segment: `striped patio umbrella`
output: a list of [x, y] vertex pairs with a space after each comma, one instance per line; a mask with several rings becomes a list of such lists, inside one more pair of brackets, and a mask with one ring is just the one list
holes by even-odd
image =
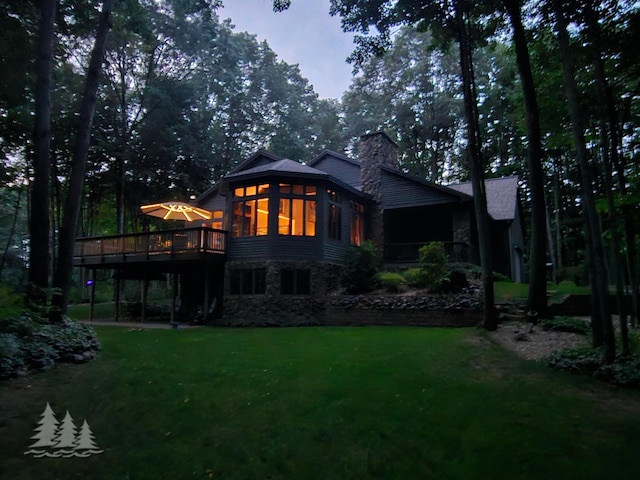
[[161, 203], [140, 206], [141, 211], [145, 214], [168, 220], [185, 220], [190, 222], [200, 220], [209, 220], [213, 217], [210, 211], [196, 207], [184, 202], [164, 202]]

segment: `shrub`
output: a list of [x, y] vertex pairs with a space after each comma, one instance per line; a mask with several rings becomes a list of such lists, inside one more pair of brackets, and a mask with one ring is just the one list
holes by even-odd
[[548, 360], [548, 364], [551, 368], [573, 372], [592, 375], [603, 363], [603, 355], [601, 350], [585, 347], [584, 348], [566, 349], [553, 353]]
[[370, 241], [366, 241], [360, 246], [355, 246], [348, 249], [342, 279], [342, 283], [348, 293], [352, 294], [365, 293], [374, 289], [377, 284], [377, 260], [373, 243]]
[[408, 283], [407, 281], [401, 274], [392, 272], [379, 272], [377, 275], [377, 279], [380, 284], [384, 288], [389, 292], [394, 293], [398, 293], [400, 285]]
[[22, 371], [29, 369], [38, 369], [51, 365], [57, 361], [72, 361], [74, 355], [83, 353], [88, 350], [99, 350], [100, 346], [95, 332], [91, 326], [79, 323], [64, 317], [60, 322], [49, 323], [41, 318], [28, 313], [4, 319], [0, 323], [0, 378], [9, 378], [17, 375]]
[[604, 358], [601, 349], [585, 348], [579, 349], [566, 349], [559, 352], [555, 352], [549, 359], [548, 363], [551, 368], [577, 373], [590, 375], [599, 380], [615, 385], [625, 387], [640, 388], [640, 357], [619, 357], [612, 363], [604, 363]]
[[0, 286], [0, 319], [2, 319], [16, 315], [18, 315], [24, 307], [23, 295], [17, 293], [7, 286]]
[[559, 316], [552, 319], [546, 319], [541, 322], [543, 330], [568, 332], [586, 335], [591, 333], [591, 327], [589, 323], [576, 318], [563, 316]]
[[634, 357], [617, 358], [613, 363], [602, 365], [599, 369], [594, 372], [594, 377], [606, 382], [612, 384], [624, 387], [629, 387], [636, 388], [640, 387], [640, 358]]
[[420, 285], [431, 291], [435, 291], [439, 289], [442, 284], [449, 278], [449, 272], [446, 265], [448, 260], [443, 242], [431, 242], [419, 248], [419, 256], [420, 272], [419, 281]]

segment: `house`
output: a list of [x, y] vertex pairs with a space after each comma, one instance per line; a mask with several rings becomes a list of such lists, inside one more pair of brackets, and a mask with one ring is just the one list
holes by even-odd
[[[180, 279], [182, 306], [225, 315], [251, 303], [267, 312], [294, 308], [285, 304], [293, 298], [304, 298], [306, 307], [338, 287], [340, 272], [349, 248], [371, 238], [382, 263], [389, 268], [401, 268], [416, 264], [419, 247], [431, 241], [443, 241], [452, 261], [478, 263], [477, 237], [471, 188], [468, 183], [444, 187], [402, 172], [397, 166], [397, 145], [384, 132], [361, 136], [359, 160], [326, 150], [305, 165], [259, 150], [196, 199], [197, 206], [213, 213], [210, 221], [187, 224], [187, 228], [167, 233], [139, 234], [133, 242], [129, 236], [106, 237], [78, 240], [76, 265], [92, 268], [113, 268], [122, 277], [169, 273]], [[523, 277], [523, 238], [519, 210], [517, 177], [508, 177], [486, 181], [487, 198], [493, 243], [495, 270], [517, 281]], [[113, 254], [105, 253], [105, 242], [120, 242]], [[143, 239], [142, 244], [129, 251], [124, 246], [128, 240], [131, 246]], [[176, 247], [178, 241], [182, 242], [182, 249]]]

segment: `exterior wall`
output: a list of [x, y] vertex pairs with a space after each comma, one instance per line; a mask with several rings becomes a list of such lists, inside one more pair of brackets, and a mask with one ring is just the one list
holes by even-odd
[[312, 164], [313, 168], [323, 171], [351, 186], [356, 187], [361, 185], [360, 167], [357, 165], [349, 161], [339, 159], [328, 154], [318, 161]]
[[386, 171], [381, 171], [380, 187], [383, 193], [381, 200], [383, 209], [396, 208], [406, 208], [418, 206], [458, 203], [460, 202], [458, 198], [447, 194], [435, 188], [431, 188], [396, 174]]

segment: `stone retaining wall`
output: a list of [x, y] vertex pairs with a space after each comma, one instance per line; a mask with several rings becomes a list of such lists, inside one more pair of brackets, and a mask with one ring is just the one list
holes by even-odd
[[213, 325], [228, 326], [349, 326], [382, 325], [458, 326], [474, 326], [482, 322], [482, 303], [474, 295], [453, 295], [407, 296], [395, 295], [365, 296], [331, 296], [320, 299], [303, 296], [289, 296], [247, 295], [226, 297], [223, 318], [215, 321]]

